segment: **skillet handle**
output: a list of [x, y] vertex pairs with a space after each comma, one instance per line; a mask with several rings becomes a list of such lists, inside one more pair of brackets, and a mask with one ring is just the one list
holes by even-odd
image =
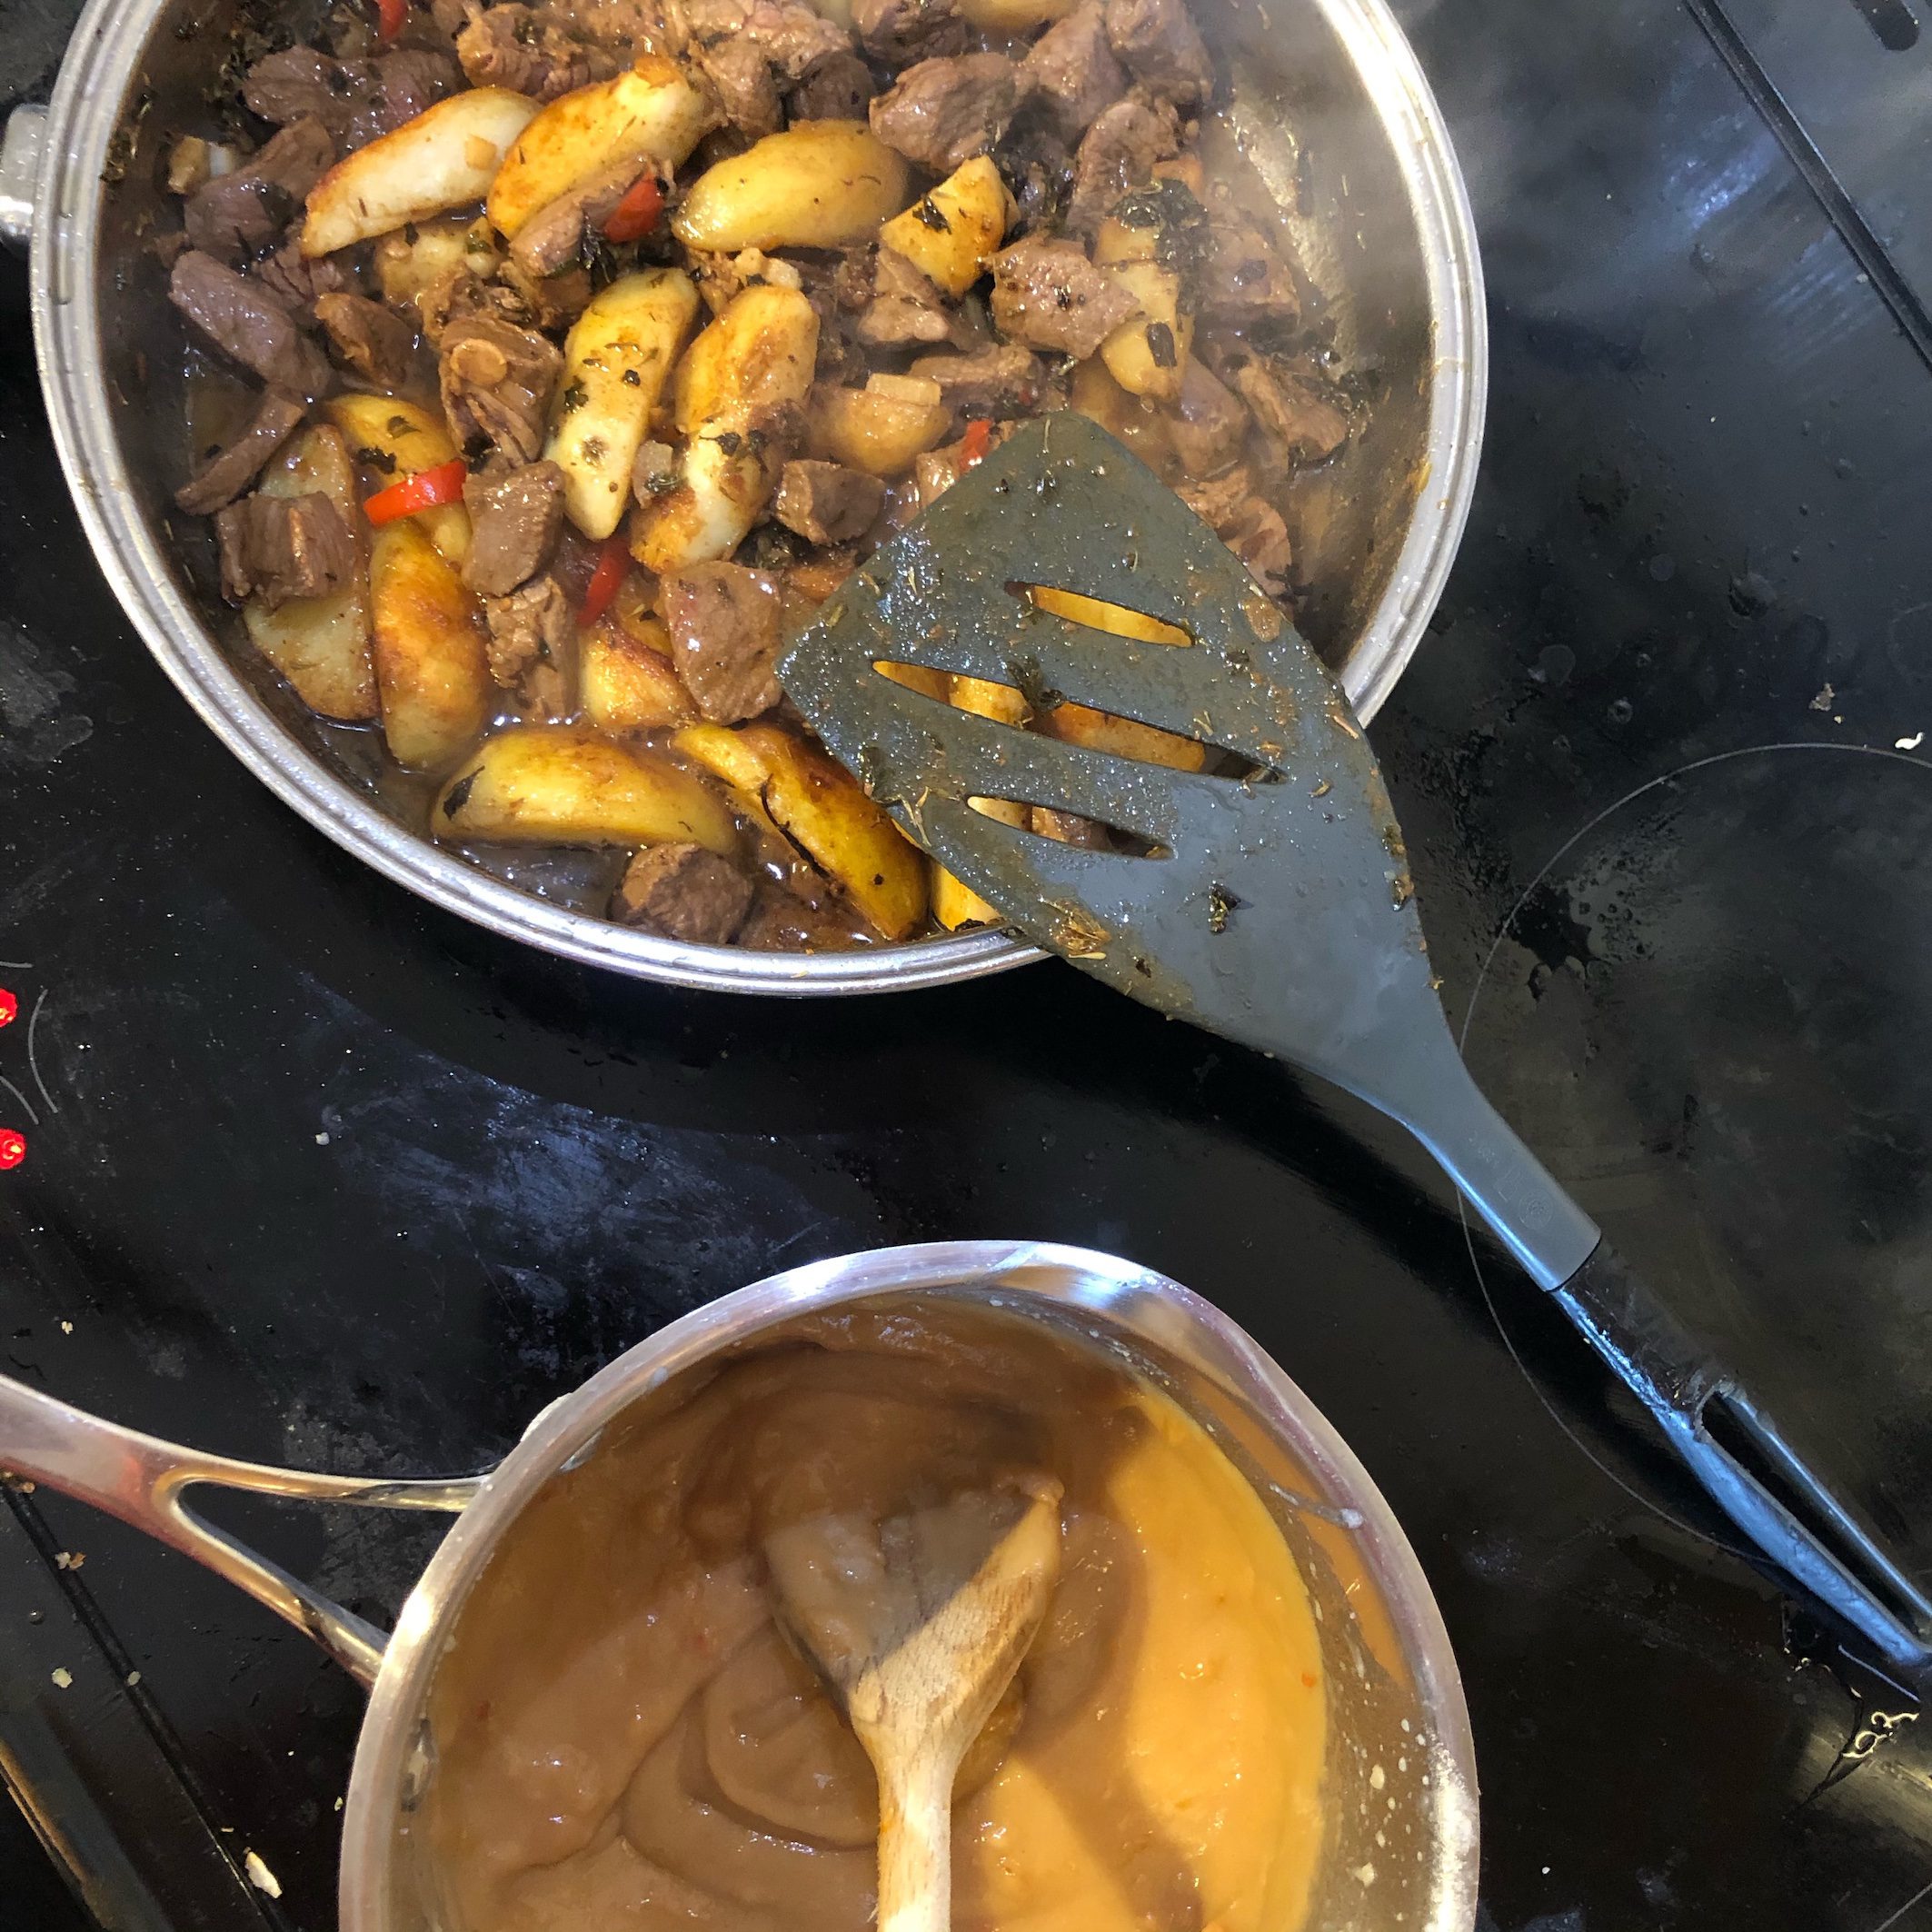
[[0, 1377], [0, 1469], [88, 1502], [199, 1560], [300, 1628], [366, 1686], [374, 1683], [387, 1635], [188, 1509], [184, 1492], [203, 1483], [263, 1494], [373, 1507], [459, 1512], [475, 1494], [483, 1477], [414, 1481], [326, 1476], [234, 1460], [167, 1442], [96, 1418], [10, 1379]]
[[1605, 1240], [1568, 1280], [1551, 1291], [1567, 1316], [1649, 1411], [1676, 1450], [1726, 1515], [1780, 1569], [1877, 1648], [1885, 1661], [1916, 1691], [1932, 1688], [1932, 1605], [1742, 1387], [1702, 1348]]

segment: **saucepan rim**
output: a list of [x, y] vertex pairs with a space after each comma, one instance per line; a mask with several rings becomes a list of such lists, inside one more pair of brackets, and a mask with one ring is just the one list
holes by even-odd
[[[462, 1606], [514, 1518], [555, 1474], [588, 1450], [615, 1417], [664, 1381], [798, 1313], [889, 1293], [966, 1291], [993, 1303], [1039, 1299], [1082, 1310], [1182, 1359], [1225, 1388], [1353, 1511], [1349, 1526], [1402, 1645], [1436, 1758], [1437, 1850], [1419, 1932], [1468, 1932], [1475, 1915], [1478, 1833], [1473, 1741], [1461, 1679], [1439, 1609], [1411, 1546], [1375, 1483], [1327, 1419], [1247, 1332], [1207, 1300], [1168, 1277], [1116, 1256], [1058, 1243], [971, 1240], [898, 1246], [826, 1260], [769, 1277], [707, 1304], [647, 1338], [541, 1412], [454, 1521], [404, 1604], [371, 1694], [354, 1761], [344, 1815], [339, 1893], [341, 1932], [388, 1932], [394, 1885], [398, 1810], [420, 1746], [418, 1716]], [[1143, 1318], [1150, 1304], [1174, 1318], [1158, 1335]]]
[[[323, 833], [407, 890], [487, 929], [584, 964], [694, 989], [800, 996], [912, 990], [980, 977], [1042, 958], [1041, 951], [1009, 932], [990, 931], [842, 953], [793, 956], [664, 940], [563, 908], [498, 880], [386, 817], [374, 802], [308, 751], [247, 684], [178, 583], [132, 486], [105, 382], [98, 302], [104, 171], [119, 123], [121, 104], [163, 0], [91, 0], [75, 29], [51, 101], [36, 195], [30, 294], [42, 381], [59, 457], [101, 568], [154, 656], [203, 721], [256, 778]], [[1437, 103], [1386, 0], [1303, 0], [1324, 16], [1359, 75], [1409, 199], [1428, 286], [1434, 344], [1429, 420], [1416, 504], [1390, 580], [1340, 673], [1359, 716], [1372, 718], [1419, 645], [1439, 600], [1465, 524], [1475, 483], [1487, 391], [1488, 338], [1478, 244], [1465, 184]]]

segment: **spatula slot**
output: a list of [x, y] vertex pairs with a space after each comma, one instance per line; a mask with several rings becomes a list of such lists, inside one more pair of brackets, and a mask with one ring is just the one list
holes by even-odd
[[968, 805], [981, 816], [1061, 845], [1136, 858], [1167, 860], [1173, 856], [1171, 848], [1102, 821], [1044, 806], [1030, 805], [1018, 801], [973, 795], [967, 799]]
[[[1181, 627], [1125, 605], [1099, 599], [1087, 593], [1049, 584], [1009, 582], [1007, 591], [1033, 607], [1106, 634], [1140, 642], [1190, 647], [1196, 640]], [[1123, 560], [1123, 568], [1136, 568], [1134, 560]]]
[[1179, 772], [1248, 781], [1277, 777], [1241, 754], [1198, 736], [1183, 734], [1076, 702], [1043, 680], [1038, 663], [1017, 652], [1008, 669], [1017, 682], [1006, 682], [941, 669], [931, 664], [892, 660], [875, 660], [872, 670], [904, 687], [1001, 725], [1030, 732], [1133, 762]]

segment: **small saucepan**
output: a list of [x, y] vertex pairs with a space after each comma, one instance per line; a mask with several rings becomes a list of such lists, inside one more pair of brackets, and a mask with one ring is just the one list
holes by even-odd
[[[553, 1479], [593, 1458], [607, 1426], [676, 1377], [702, 1377], [719, 1359], [794, 1319], [880, 1295], [964, 1298], [1042, 1324], [1125, 1363], [1180, 1405], [1244, 1474], [1280, 1529], [1307, 1586], [1318, 1627], [1328, 1689], [1321, 1849], [1305, 1922], [1469, 1932], [1477, 1884], [1476, 1789], [1469, 1716], [1446, 1632], [1417, 1559], [1376, 1488], [1336, 1433], [1276, 1364], [1233, 1322], [1179, 1284], [1112, 1256], [1055, 1245], [979, 1241], [894, 1248], [820, 1262], [748, 1286], [665, 1328], [542, 1412], [500, 1466], [481, 1478], [396, 1482], [328, 1477], [228, 1460], [157, 1440], [95, 1419], [12, 1381], [0, 1379], [0, 1465], [102, 1508], [209, 1565], [308, 1633], [371, 1688], [346, 1802], [339, 1895], [342, 1932], [451, 1932], [420, 1887], [414, 1817], [436, 1778], [431, 1695], [462, 1613], [513, 1522]], [[388, 1638], [202, 1520], [185, 1506], [188, 1489], [200, 1483], [319, 1500], [458, 1513]]]

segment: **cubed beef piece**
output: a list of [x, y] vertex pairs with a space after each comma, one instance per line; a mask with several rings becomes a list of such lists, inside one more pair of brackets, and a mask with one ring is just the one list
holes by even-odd
[[461, 571], [465, 582], [481, 594], [504, 598], [546, 565], [555, 546], [564, 513], [564, 474], [555, 463], [543, 461], [474, 473], [466, 479], [463, 494], [472, 523], [471, 543]]
[[474, 86], [501, 86], [546, 103], [570, 91], [615, 76], [623, 65], [615, 50], [584, 42], [558, 24], [548, 7], [525, 5], [517, 0], [483, 9], [472, 1], [468, 20], [455, 38], [456, 54], [466, 77]]
[[482, 441], [519, 462], [534, 462], [545, 441], [550, 398], [563, 363], [560, 349], [540, 332], [486, 314], [471, 314], [446, 323], [440, 342], [440, 383], [442, 398], [453, 436], [466, 452]]
[[1206, 477], [1228, 466], [1240, 455], [1250, 419], [1244, 405], [1196, 356], [1189, 362], [1169, 425], [1174, 451], [1184, 470], [1192, 477]]
[[406, 322], [382, 304], [355, 294], [340, 292], [322, 295], [314, 306], [316, 317], [341, 361], [377, 388], [397, 389], [408, 377], [413, 357], [415, 333]]
[[483, 601], [488, 636], [486, 649], [492, 675], [498, 684], [510, 689], [523, 685], [535, 673], [545, 669], [557, 669], [568, 665], [575, 640], [574, 612], [569, 598], [554, 577], [545, 573], [504, 596], [485, 596]]
[[1105, 0], [1104, 23], [1110, 46], [1140, 86], [1152, 96], [1188, 107], [1202, 102], [1213, 89], [1212, 61], [1183, 0]]
[[238, 603], [253, 595], [273, 609], [291, 599], [325, 595], [347, 584], [358, 563], [354, 535], [333, 500], [318, 492], [287, 498], [257, 493], [219, 510], [215, 525], [224, 594]]
[[1172, 106], [1164, 101], [1150, 102], [1131, 96], [1101, 112], [1090, 127], [1075, 154], [1072, 197], [1068, 211], [1068, 225], [1081, 233], [1090, 233], [1125, 192], [1150, 181], [1155, 163], [1176, 156], [1180, 148], [1180, 122]]
[[210, 179], [189, 197], [184, 208], [184, 228], [190, 245], [230, 265], [279, 243], [307, 194], [335, 159], [335, 145], [325, 125], [314, 116], [304, 116], [279, 131], [240, 170]]
[[722, 945], [731, 942], [751, 910], [755, 891], [752, 880], [723, 858], [695, 843], [661, 844], [640, 851], [631, 861], [612, 898], [609, 916], [622, 923], [692, 944]]
[[754, 141], [778, 130], [783, 123], [783, 109], [774, 68], [761, 47], [749, 35], [733, 35], [696, 53], [696, 62], [716, 95], [730, 125]]
[[773, 510], [780, 523], [812, 543], [822, 544], [854, 542], [871, 527], [884, 503], [885, 484], [869, 473], [829, 461], [803, 460], [788, 463], [782, 471]]
[[1065, 140], [1075, 143], [1100, 114], [1127, 93], [1128, 78], [1110, 49], [1106, 33], [1100, 0], [1085, 1], [1049, 28], [1023, 59], [1022, 66], [1034, 81], [1041, 108]]
[[950, 174], [969, 159], [986, 153], [1000, 140], [1034, 84], [1015, 62], [997, 54], [971, 54], [924, 60], [905, 70], [890, 91], [871, 103], [869, 112], [873, 134], [909, 159], [940, 175]]
[[897, 69], [926, 58], [960, 55], [967, 45], [967, 26], [955, 0], [852, 0], [851, 25], [866, 53], [887, 67]]
[[849, 53], [852, 44], [845, 30], [800, 0], [683, 0], [682, 14], [689, 46], [693, 52], [713, 48], [731, 39], [739, 37], [757, 47], [788, 84], [798, 81], [815, 60], [831, 53]]
[[750, 950], [799, 953], [850, 950], [855, 946], [881, 943], [882, 936], [846, 901], [813, 904], [796, 891], [765, 879], [757, 882], [752, 908], [737, 936], [737, 942]]
[[336, 61], [313, 48], [300, 45], [264, 57], [248, 69], [243, 95], [250, 109], [270, 122], [284, 125], [305, 115], [318, 118], [341, 147], [351, 150], [399, 127], [462, 86], [463, 78], [453, 58], [431, 49], [399, 48], [364, 61]]
[[1314, 383], [1258, 358], [1249, 358], [1230, 369], [1230, 379], [1247, 404], [1259, 426], [1283, 459], [1295, 463], [1313, 463], [1324, 460], [1345, 443], [1349, 433], [1349, 418], [1334, 397]]
[[274, 252], [256, 263], [248, 272], [306, 328], [320, 327], [314, 314], [314, 304], [323, 294], [352, 289], [352, 280], [340, 254], [308, 259], [301, 254], [299, 235], [293, 234]]
[[916, 266], [891, 248], [881, 245], [874, 260], [871, 295], [859, 314], [854, 331], [861, 341], [880, 347], [937, 344], [950, 339], [952, 324], [941, 293]]
[[325, 357], [303, 334], [291, 311], [259, 283], [198, 251], [189, 251], [176, 261], [170, 278], [170, 300], [204, 335], [244, 368], [250, 370], [267, 383], [314, 400], [327, 392], [333, 375]]
[[652, 165], [643, 157], [623, 157], [607, 163], [534, 214], [523, 224], [510, 245], [511, 258], [533, 276], [552, 276], [580, 262], [587, 234], [598, 234], [622, 197]]
[[1301, 305], [1297, 278], [1282, 250], [1257, 223], [1242, 215], [1216, 212], [1210, 216], [1210, 244], [1200, 280], [1200, 313], [1213, 321], [1239, 329], [1263, 322], [1290, 328], [1300, 318]]
[[596, 45], [614, 48], [626, 53], [669, 52], [676, 41], [667, 25], [664, 7], [656, 0], [544, 0], [543, 11], [564, 30]]
[[782, 693], [774, 670], [782, 637], [780, 582], [771, 573], [724, 562], [697, 563], [665, 574], [661, 581], [659, 608], [672, 640], [673, 662], [704, 719], [732, 724], [758, 715], [777, 703]]
[[1082, 360], [1093, 354], [1110, 331], [1140, 311], [1138, 300], [1119, 280], [1094, 265], [1077, 241], [1028, 235], [994, 256], [991, 313], [996, 327], [1011, 342]]
[[1248, 466], [1243, 463], [1208, 481], [1181, 483], [1177, 493], [1211, 527], [1270, 595], [1280, 595], [1287, 588], [1292, 553], [1285, 523], [1277, 508], [1260, 493]]
[[307, 407], [301, 398], [273, 388], [264, 392], [251, 420], [230, 443], [212, 454], [174, 497], [178, 507], [191, 514], [208, 515], [234, 501], [247, 489], [273, 454], [304, 420]]
[[1006, 416], [1030, 411], [1038, 404], [1044, 386], [1044, 373], [1038, 358], [1022, 347], [1009, 344], [993, 345], [967, 354], [920, 357], [911, 363], [909, 373], [938, 383], [943, 400], [960, 414], [975, 417]]
[[863, 61], [846, 50], [821, 55], [809, 65], [786, 97], [786, 110], [792, 122], [822, 119], [865, 120], [875, 89], [871, 72]]

